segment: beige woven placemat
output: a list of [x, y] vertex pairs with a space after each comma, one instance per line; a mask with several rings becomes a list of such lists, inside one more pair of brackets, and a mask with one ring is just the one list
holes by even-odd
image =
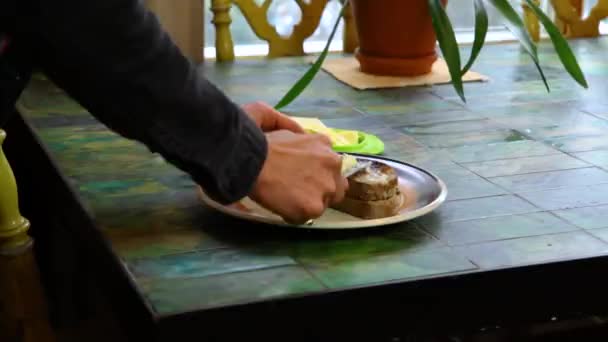
[[[439, 84], [447, 84], [451, 82], [451, 77], [449, 73], [447, 65], [443, 59], [438, 59], [433, 66], [431, 73], [421, 76], [409, 77], [376, 76], [361, 72], [359, 66], [359, 62], [353, 57], [327, 59], [323, 64], [322, 68], [337, 79], [359, 90], [385, 88], [393, 88], [413, 86], [419, 86]], [[473, 71], [469, 71], [463, 77], [463, 82], [486, 81], [490, 79], [488, 77]]]

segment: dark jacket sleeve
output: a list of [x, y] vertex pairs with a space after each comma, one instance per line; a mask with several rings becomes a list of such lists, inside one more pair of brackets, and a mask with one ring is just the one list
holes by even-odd
[[104, 124], [125, 137], [143, 142], [151, 151], [157, 152], [174, 165], [187, 172], [214, 198], [223, 203], [236, 201], [249, 193], [264, 163], [267, 151], [267, 143], [263, 134], [246, 114], [203, 76], [181, 53], [161, 27], [156, 17], [137, 0], [105, 0], [101, 1], [79, 0], [40, 0], [39, 7], [38, 33], [39, 63], [46, 74]]

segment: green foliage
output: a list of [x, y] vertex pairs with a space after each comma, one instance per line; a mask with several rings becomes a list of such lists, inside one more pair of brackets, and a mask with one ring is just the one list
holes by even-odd
[[[549, 86], [539, 61], [537, 47], [531, 38], [522, 20], [508, 0], [474, 0], [475, 12], [475, 35], [469, 59], [463, 68], [461, 68], [461, 58], [452, 25], [440, 0], [428, 0], [429, 11], [442, 55], [446, 62], [451, 76], [453, 87], [462, 100], [466, 102], [462, 77], [472, 67], [484, 44], [488, 29], [488, 16], [484, 3], [489, 3], [500, 13], [505, 20], [506, 26], [519, 42], [522, 47], [531, 58], [536, 67], [543, 82], [549, 92]], [[546, 30], [555, 49], [565, 69], [578, 84], [586, 88], [588, 87], [586, 80], [577, 60], [568, 43], [553, 23], [541, 9], [531, 0], [524, 0], [525, 4], [529, 7]], [[344, 6], [338, 18], [325, 48], [313, 65], [295, 84], [276, 105], [277, 110], [287, 106], [301, 94], [312, 81], [320, 69], [328, 53], [328, 49], [337, 29], [345, 8], [349, 0], [340, 0]]]
[[278, 110], [288, 105], [300, 95], [312, 81], [320, 69], [328, 53], [331, 42], [333, 39], [338, 28], [343, 15], [344, 10], [347, 5], [347, 0], [342, 0], [342, 8], [326, 44], [324, 49], [318, 58], [308, 71], [294, 85], [284, 96], [275, 107]]

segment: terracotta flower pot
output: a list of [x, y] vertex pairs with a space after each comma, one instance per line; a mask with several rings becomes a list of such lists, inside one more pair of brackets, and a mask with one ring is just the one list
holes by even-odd
[[[428, 0], [351, 0], [351, 4], [359, 40], [359, 47], [356, 53], [362, 71], [370, 74], [396, 76], [416, 76], [429, 73], [434, 63], [437, 59], [436, 48], [436, 38], [428, 8]], [[445, 7], [447, 0], [442, 1]]]

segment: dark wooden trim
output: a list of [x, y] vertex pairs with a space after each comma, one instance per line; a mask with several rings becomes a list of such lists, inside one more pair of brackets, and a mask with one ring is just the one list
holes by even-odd
[[49, 304], [57, 326], [77, 324], [95, 314], [91, 296], [98, 295], [97, 300], [107, 301], [110, 305], [123, 333], [134, 341], [152, 341], [154, 336], [154, 317], [124, 269], [120, 261], [112, 251], [111, 247], [85, 210], [83, 205], [60, 172], [29, 124], [21, 115], [13, 115], [6, 128], [11, 131], [11, 138], [6, 141], [6, 154], [10, 155], [20, 191], [21, 207], [32, 223], [31, 232], [36, 241], [35, 248], [37, 258], [41, 268], [41, 274], [49, 299]]

